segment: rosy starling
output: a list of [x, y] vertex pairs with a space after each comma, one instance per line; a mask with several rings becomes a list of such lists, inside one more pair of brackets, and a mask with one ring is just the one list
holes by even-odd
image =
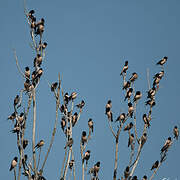
[[124, 172], [124, 177], [127, 179], [128, 178], [130, 174], [130, 170], [129, 166], [127, 166]]
[[128, 114], [127, 115], [131, 117], [132, 119], [134, 110], [132, 103], [130, 103], [132, 102], [128, 103]]
[[35, 147], [36, 149], [37, 147], [37, 149], [41, 147], [45, 144], [44, 140], [40, 140]]
[[76, 107], [82, 109], [83, 108], [85, 104], [84, 100], [83, 100], [78, 104], [77, 103]]
[[158, 167], [159, 163], [158, 159], [152, 166], [151, 170], [156, 169]]
[[137, 73], [135, 72], [133, 73], [132, 74], [132, 75], [129, 80], [131, 81], [129, 82], [134, 82], [138, 77]]
[[58, 85], [58, 83], [56, 82], [54, 84], [53, 82], [51, 86], [51, 90], [53, 93], [56, 89]]
[[92, 151], [88, 150], [87, 150], [84, 155], [83, 158], [83, 164], [85, 159], [86, 160], [86, 164], [87, 164], [90, 157], [90, 152]]
[[168, 137], [168, 138], [165, 143], [163, 147], [161, 149], [161, 153], [166, 152], [171, 145], [172, 144], [172, 140], [171, 137]]
[[126, 95], [124, 101], [126, 101], [127, 97], [129, 101], [132, 94], [133, 90], [134, 89], [130, 88], [129, 89], [126, 93]]
[[73, 139], [71, 137], [67, 142], [64, 148], [65, 150], [67, 147], [71, 147], [73, 144]]
[[120, 74], [120, 77], [124, 72], [125, 74], [128, 69], [128, 61], [125, 61], [125, 64]]
[[138, 100], [142, 97], [142, 93], [139, 91], [137, 91], [135, 95], [133, 100], [135, 101], [133, 102], [137, 102], [137, 100]]
[[166, 62], [168, 58], [167, 56], [163, 57], [157, 64], [158, 65], [164, 65]]
[[88, 124], [89, 128], [92, 132], [93, 134], [93, 122], [91, 118], [88, 120]]
[[174, 138], [176, 138], [176, 140], [178, 140], [179, 132], [179, 131], [177, 126], [175, 126], [173, 130]]
[[28, 79], [30, 79], [30, 71], [29, 67], [25, 67], [25, 77]]
[[10, 172], [17, 164], [18, 159], [19, 158], [15, 157], [14, 158], [11, 162], [11, 166], [9, 170]]
[[128, 131], [133, 127], [133, 123], [131, 122], [124, 127], [124, 131]]
[[81, 141], [81, 142], [83, 146], [85, 142], [86, 144], [87, 140], [86, 131], [84, 131], [82, 132]]

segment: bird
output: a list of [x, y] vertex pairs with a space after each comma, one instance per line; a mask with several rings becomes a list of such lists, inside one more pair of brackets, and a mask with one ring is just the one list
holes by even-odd
[[67, 142], [64, 148], [65, 150], [67, 147], [71, 147], [73, 144], [73, 139], [71, 137]]
[[45, 21], [44, 18], [40, 18], [42, 19], [36, 24], [37, 29], [35, 33], [37, 35], [43, 36], [42, 35], [42, 34], [44, 31], [44, 25]]
[[20, 101], [20, 99], [19, 95], [16, 95], [15, 99], [14, 100], [14, 106], [18, 105]]
[[115, 122], [119, 121], [120, 123], [122, 121], [124, 123], [126, 117], [125, 113], [121, 113], [118, 117]]
[[89, 170], [89, 173], [94, 175], [96, 178], [98, 175], [98, 174], [100, 167], [100, 161], [98, 161], [94, 166], [94, 167]]
[[154, 88], [156, 86], [158, 90], [159, 88], [159, 83], [161, 79], [160, 77], [156, 77], [153, 82], [153, 83]]
[[129, 80], [130, 82], [134, 82], [138, 77], [137, 73], [135, 72], [133, 73], [132, 74], [132, 75]]
[[128, 148], [131, 144], [132, 146], [132, 144], [134, 140], [134, 134], [131, 134], [129, 137], [128, 144]]
[[147, 176], [145, 175], [144, 175], [142, 180], [147, 180]]
[[128, 104], [128, 114], [126, 114], [132, 118], [133, 116], [134, 109], [132, 103], [130, 101]]
[[77, 93], [76, 92], [72, 92], [70, 98], [72, 101], [77, 97]]
[[131, 88], [130, 87], [126, 93], [126, 95], [124, 100], [125, 102], [127, 98], [130, 99], [131, 95], [132, 95], [133, 89]]
[[26, 148], [28, 144], [28, 140], [27, 139], [23, 139], [23, 149], [25, 149]]
[[74, 164], [74, 159], [70, 160], [69, 165], [69, 169], [70, 167], [71, 171]]
[[43, 42], [45, 43], [40, 43], [38, 49], [38, 51], [44, 50], [47, 46], [47, 42]]
[[21, 125], [23, 123], [24, 119], [24, 114], [23, 111], [20, 115], [19, 117], [18, 115], [18, 121]]
[[130, 88], [131, 83], [128, 81], [127, 80], [124, 84], [122, 89], [125, 90], [123, 89], [128, 90], [126, 89]]
[[66, 121], [64, 115], [61, 119], [61, 127], [64, 133], [64, 129], [66, 126]]
[[58, 83], [56, 82], [54, 83], [52, 83], [51, 88], [51, 92], [54, 92], [56, 89], [58, 85]]
[[36, 149], [37, 147], [37, 149], [42, 147], [45, 143], [44, 140], [40, 140], [35, 147]]
[[111, 119], [111, 123], [113, 120], [113, 115], [111, 111], [112, 105], [112, 104], [111, 100], [108, 100], [108, 101], [105, 108], [105, 113], [107, 116], [110, 121]]
[[153, 77], [154, 79], [159, 78], [161, 79], [164, 75], [164, 71], [163, 70], [161, 71], [160, 72], [155, 74]]
[[156, 93], [156, 88], [154, 86], [147, 92], [148, 94], [147, 98], [154, 99], [154, 97]]
[[143, 114], [143, 118], [144, 124], [146, 124], [149, 128], [150, 125], [149, 120], [146, 114]]
[[66, 106], [68, 104], [70, 100], [70, 95], [69, 97], [68, 92], [66, 92], [64, 96], [64, 101]]
[[159, 163], [158, 159], [152, 166], [151, 170], [156, 169], [158, 167]]
[[10, 131], [13, 133], [19, 133], [20, 132], [20, 128], [19, 124], [16, 123], [14, 126], [13, 130]]
[[151, 99], [147, 101], [146, 100], [145, 105], [150, 105], [150, 107], [152, 107], [156, 105], [155, 100], [153, 99]]
[[161, 149], [161, 153], [166, 152], [167, 152], [167, 151], [171, 145], [172, 144], [172, 140], [171, 137], [168, 137], [168, 138], [165, 143], [163, 147]]
[[33, 16], [33, 14], [36, 12], [34, 10], [30, 10], [27, 15], [31, 20]]
[[72, 117], [72, 126], [74, 127], [77, 122], [78, 118], [78, 115], [76, 111]]
[[138, 101], [136, 100], [138, 100], [142, 97], [142, 93], [139, 91], [137, 91], [134, 97], [133, 101], [136, 102]]
[[128, 69], [128, 61], [125, 61], [125, 64], [120, 74], [120, 77], [124, 72], [125, 74]]
[[91, 118], [89, 118], [88, 123], [89, 128], [92, 132], [93, 134], [93, 122]]
[[28, 66], [26, 67], [25, 68], [25, 77], [28, 79], [30, 79], [30, 70]]
[[87, 164], [90, 157], [90, 155], [91, 151], [89, 150], [87, 150], [84, 155], [82, 160], [83, 164], [86, 159], [86, 164]]
[[84, 131], [82, 132], [81, 141], [81, 142], [83, 146], [85, 142], [86, 144], [87, 140], [86, 131]]
[[133, 127], [133, 123], [131, 122], [124, 127], [124, 131], [128, 131]]
[[132, 179], [133, 180], [138, 180], [137, 176], [133, 176]]
[[13, 157], [15, 158], [11, 161], [11, 165], [9, 171], [10, 171], [16, 167], [18, 161], [18, 157]]
[[145, 143], [147, 139], [147, 133], [143, 133], [143, 134], [140, 140], [141, 142], [141, 149], [142, 147]]
[[164, 65], [167, 61], [168, 57], [166, 56], [164, 56], [161, 60], [157, 62], [157, 65]]
[[32, 91], [32, 89], [31, 84], [29, 79], [25, 79], [27, 80], [24, 82], [24, 88], [28, 93], [30, 90], [30, 86]]
[[7, 119], [10, 120], [14, 121], [14, 120], [16, 117], [16, 112], [14, 112], [10, 115], [9, 115]]
[[38, 53], [34, 60], [34, 67], [38, 67], [36, 66], [40, 67], [42, 63], [43, 58], [41, 58], [43, 57], [39, 54]]
[[64, 133], [65, 133], [66, 136], [69, 141], [71, 133], [70, 127], [67, 127]]
[[77, 103], [76, 107], [82, 109], [83, 108], [85, 104], [84, 100], [83, 100], [78, 104]]
[[176, 140], [178, 140], [179, 132], [177, 125], [176, 127], [175, 125], [173, 130], [174, 138], [176, 138]]
[[128, 165], [124, 171], [124, 177], [127, 179], [128, 178], [130, 174], [130, 169]]

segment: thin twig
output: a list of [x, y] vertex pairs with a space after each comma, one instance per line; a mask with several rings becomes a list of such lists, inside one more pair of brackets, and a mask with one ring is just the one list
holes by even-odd
[[108, 120], [109, 127], [114, 137], [116, 138], [116, 136], [112, 128], [112, 126], [110, 120]]

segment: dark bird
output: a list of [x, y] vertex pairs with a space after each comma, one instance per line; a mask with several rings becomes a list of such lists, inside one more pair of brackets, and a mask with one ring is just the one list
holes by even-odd
[[66, 105], [62, 104], [60, 108], [61, 113], [64, 113], [66, 116], [67, 112], [67, 108]]
[[128, 144], [128, 148], [131, 144], [132, 146], [132, 144], [134, 140], [134, 134], [131, 134], [129, 137]]
[[28, 79], [30, 79], [30, 71], [29, 67], [25, 67], [25, 77]]
[[148, 95], [147, 98], [154, 99], [154, 97], [156, 93], [156, 88], [154, 86], [148, 91]]
[[93, 132], [93, 122], [91, 118], [88, 120], [88, 125], [90, 130]]
[[120, 116], [119, 115], [115, 122], [119, 121], [120, 123], [121, 121], [124, 122], [126, 117], [125, 113], [121, 113]]
[[[31, 20], [30, 25], [31, 29], [35, 31], [36, 33], [36, 26], [37, 28], [36, 23], [36, 18], [33, 16]], [[33, 32], [32, 30], [31, 34]]]
[[64, 96], [64, 101], [66, 106], [69, 102], [70, 100], [70, 97], [67, 92], [66, 92]]
[[145, 175], [144, 175], [142, 180], [147, 180], [147, 176]]
[[124, 72], [125, 74], [128, 69], [128, 61], [125, 61], [125, 64], [120, 74], [121, 76]]
[[150, 105], [152, 107], [156, 105], [155, 100], [153, 99], [151, 99], [147, 101], [146, 100], [145, 105]]
[[92, 151], [88, 150], [87, 150], [84, 155], [82, 160], [84, 164], [84, 160], [86, 160], [86, 164], [87, 164], [90, 157], [90, 152]]
[[76, 107], [82, 109], [83, 108], [85, 104], [84, 100], [83, 100], [78, 104], [77, 103]]
[[147, 135], [148, 134], [144, 133], [141, 138], [140, 140], [141, 142], [141, 147], [144, 145], [147, 139]]
[[11, 162], [11, 166], [9, 170], [10, 171], [14, 168], [16, 167], [18, 159], [18, 157], [14, 157], [14, 158]]
[[76, 111], [72, 117], [72, 126], [74, 127], [77, 122], [78, 118], [78, 115]]
[[44, 140], [40, 140], [35, 147], [36, 149], [37, 147], [37, 149], [42, 147], [45, 143]]
[[39, 51], [43, 50], [47, 47], [47, 43], [45, 41], [44, 43], [40, 43], [38, 49]]
[[76, 92], [72, 92], [70, 98], [72, 101], [77, 97], [77, 93]]
[[113, 116], [111, 110], [112, 104], [111, 100], [108, 100], [108, 101], [105, 108], [105, 113], [107, 116], [109, 121], [110, 119], [112, 123], [113, 119]]
[[136, 100], [138, 100], [142, 97], [142, 93], [139, 91], [137, 91], [134, 97], [133, 101], [136, 102], [138, 101]]
[[155, 74], [153, 78], [156, 79], [156, 78], [160, 78], [161, 79], [164, 75], [164, 71], [160, 71], [160, 72]]
[[98, 174], [100, 167], [100, 162], [98, 161], [94, 166], [94, 167], [89, 170], [89, 173], [94, 175], [93, 176], [97, 177], [98, 175]]
[[167, 61], [168, 57], [166, 56], [162, 58], [157, 64], [158, 65], [164, 65]]
[[86, 144], [87, 140], [86, 131], [84, 131], [82, 132], [81, 141], [81, 142], [83, 146], [85, 142]]
[[163, 147], [161, 149], [161, 153], [166, 152], [167, 152], [168, 148], [171, 146], [172, 142], [171, 136], [170, 138], [169, 136], [165, 143]]
[[134, 89], [130, 88], [129, 89], [126, 93], [126, 95], [124, 101], [126, 101], [127, 97], [129, 100], [132, 94], [133, 90]]
[[178, 140], [179, 132], [177, 125], [176, 127], [175, 125], [173, 130], [174, 138], [176, 138], [176, 140]]
[[53, 93], [56, 89], [58, 85], [58, 83], [56, 82], [54, 84], [53, 82], [51, 86], [51, 90]]
[[133, 123], [131, 122], [124, 127], [124, 131], [128, 131], [133, 127]]
[[34, 10], [30, 10], [27, 15], [31, 20], [33, 16], [33, 14], [36, 12]]
[[17, 95], [14, 100], [14, 106], [18, 105], [20, 101], [20, 99], [19, 95]]
[[158, 167], [159, 163], [158, 159], [152, 166], [151, 170], [156, 169]]
[[159, 88], [159, 83], [161, 79], [161, 78], [158, 77], [154, 79], [153, 84], [154, 88], [156, 86], [158, 90]]
[[138, 180], [137, 176], [133, 176], [132, 179], [133, 180]]
[[36, 66], [40, 67], [42, 63], [43, 58], [41, 58], [43, 57], [39, 54], [38, 53], [34, 60], [34, 67], [38, 67]]
[[131, 81], [129, 82], [134, 82], [138, 77], [137, 73], [135, 72], [133, 73], [132, 74], [132, 75], [129, 80]]
[[66, 126], [66, 121], [64, 115], [61, 119], [61, 127], [64, 133], [64, 129]]
[[10, 131], [13, 133], [19, 133], [20, 131], [20, 126], [17, 124], [15, 124], [13, 130]]
[[128, 178], [130, 174], [130, 170], [129, 166], [127, 166], [124, 172], [124, 177], [127, 179]]
[[129, 81], [126, 81], [124, 84], [122, 89], [124, 90], [124, 89], [126, 90], [131, 87], [129, 86], [131, 85]]
[[146, 114], [143, 114], [143, 118], [144, 124], [146, 124], [149, 128], [150, 125], [149, 120]]
[[23, 111], [20, 115], [19, 117], [18, 115], [18, 123], [21, 124], [23, 123], [24, 119], [24, 114]]
[[132, 118], [133, 116], [134, 108], [131, 102], [129, 103], [128, 104], [128, 114], [126, 114]]
[[35, 33], [37, 35], [43, 36], [42, 35], [42, 34], [44, 31], [44, 25], [45, 21], [44, 18], [40, 18], [42, 19], [36, 24], [37, 30]]
[[69, 169], [70, 167], [71, 171], [74, 164], [74, 159], [70, 160], [69, 165]]
[[71, 147], [73, 144], [73, 139], [71, 137], [67, 142], [64, 148], [65, 150], [67, 147]]
[[14, 111], [10, 116], [9, 115], [7, 119], [10, 120], [14, 121], [14, 120], [16, 117], [16, 113]]
[[37, 180], [45, 180], [47, 179], [43, 176], [39, 175]]
[[71, 133], [70, 127], [67, 127], [64, 133], [65, 133], [66, 136], [69, 141]]
[[28, 92], [32, 90], [34, 86], [31, 84], [29, 79], [26, 79], [25, 83], [24, 81], [24, 89]]
[[26, 148], [28, 144], [28, 140], [26, 139], [24, 139], [23, 142], [23, 149], [25, 149]]

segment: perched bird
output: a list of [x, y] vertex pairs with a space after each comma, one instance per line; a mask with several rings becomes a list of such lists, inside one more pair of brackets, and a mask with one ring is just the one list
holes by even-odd
[[89, 128], [92, 132], [93, 134], [93, 122], [91, 118], [88, 120], [88, 124]]
[[25, 67], [25, 77], [28, 79], [30, 79], [30, 71], [29, 67]]
[[78, 115], [76, 111], [72, 117], [72, 126], [74, 127], [77, 122], [78, 118]]
[[155, 100], [153, 99], [151, 99], [147, 101], [146, 100], [145, 105], [150, 105], [152, 107], [156, 105]]
[[129, 80], [131, 81], [129, 82], [134, 82], [138, 77], [137, 73], [135, 72], [133, 73], [132, 74], [132, 75]]
[[129, 166], [127, 166], [124, 172], [124, 177], [127, 179], [128, 178], [130, 174], [130, 170]]
[[88, 173], [93, 174], [94, 177], [97, 177], [98, 175], [98, 174], [100, 167], [100, 162], [99, 161], [94, 165], [95, 166], [88, 171], [90, 172]]
[[162, 58], [157, 64], [158, 65], [164, 65], [167, 61], [168, 57], [166, 56]]
[[141, 142], [141, 147], [144, 145], [147, 139], [147, 133], [144, 133], [141, 138], [140, 140]]
[[154, 99], [154, 97], [156, 93], [156, 88], [154, 86], [148, 91], [148, 95], [147, 98]]
[[54, 84], [53, 82], [51, 86], [51, 90], [53, 93], [56, 89], [58, 85], [58, 83], [56, 82]]
[[67, 108], [66, 105], [62, 104], [60, 108], [61, 113], [64, 113], [66, 116], [67, 112]]
[[128, 144], [128, 148], [131, 144], [132, 146], [132, 144], [134, 140], [134, 134], [131, 134], [129, 137]]
[[76, 92], [72, 92], [70, 98], [72, 101], [77, 97], [77, 93]]
[[74, 159], [70, 160], [69, 165], [69, 169], [70, 167], [71, 171], [74, 164]]
[[[33, 16], [31, 20], [30, 25], [31, 29], [35, 31], [36, 31], [36, 18]], [[30, 32], [32, 33], [34, 31]]]
[[125, 64], [120, 74], [120, 77], [124, 72], [125, 74], [128, 69], [128, 61], [125, 61]]
[[64, 133], [65, 133], [66, 136], [69, 141], [71, 133], [70, 127], [67, 127]]
[[133, 180], [138, 180], [137, 176], [133, 176], [132, 179]]
[[28, 140], [26, 139], [24, 139], [23, 142], [23, 149], [25, 149], [26, 148], [28, 144]]
[[18, 159], [18, 157], [14, 157], [14, 158], [11, 162], [11, 166], [9, 170], [10, 171], [14, 168], [16, 167]]
[[38, 67], [36, 66], [40, 67], [42, 63], [43, 58], [41, 58], [43, 57], [39, 54], [38, 53], [34, 60], [34, 67]]
[[145, 175], [144, 175], [142, 180], [147, 180], [147, 176]]
[[133, 127], [133, 123], [131, 122], [124, 127], [124, 131], [128, 131]]
[[81, 142], [83, 146], [85, 142], [86, 144], [87, 140], [86, 131], [84, 131], [82, 132], [81, 141]]
[[120, 123], [121, 121], [124, 122], [126, 117], [125, 113], [121, 113], [120, 116], [119, 115], [115, 122], [119, 121]]
[[20, 131], [20, 126], [17, 124], [15, 124], [13, 130], [10, 131], [13, 133], [19, 133]]
[[138, 100], [142, 97], [142, 93], [139, 91], [137, 91], [135, 95], [133, 100], [135, 101], [133, 102], [137, 102], [137, 100]]
[[156, 79], [156, 78], [160, 78], [161, 79], [164, 75], [164, 71], [160, 71], [160, 72], [155, 74], [153, 78]]
[[159, 163], [158, 159], [152, 166], [151, 170], [156, 169], [158, 167]]
[[18, 121], [21, 125], [23, 123], [24, 119], [24, 114], [23, 111], [20, 115], [19, 117], [18, 115]]
[[45, 22], [44, 18], [40, 18], [42, 19], [36, 24], [37, 29], [35, 33], [37, 35], [43, 36], [42, 35], [42, 34], [44, 31], [44, 22]]
[[111, 111], [112, 104], [111, 100], [108, 100], [108, 101], [105, 108], [105, 113], [107, 116], [109, 120], [111, 120], [112, 123], [113, 119], [113, 115]]
[[143, 114], [143, 120], [145, 124], [149, 127], [150, 125], [149, 120], [146, 114]]
[[170, 138], [169, 136], [165, 143], [163, 147], [161, 149], [161, 153], [166, 152], [167, 152], [168, 148], [171, 146], [172, 142], [171, 136]]
[[31, 20], [33, 16], [33, 14], [36, 12], [34, 10], [30, 10], [27, 15]]
[[83, 108], [85, 104], [84, 100], [83, 100], [78, 104], [77, 103], [76, 107], [82, 109]]
[[86, 160], [86, 164], [87, 164], [90, 157], [90, 155], [91, 151], [89, 150], [87, 150], [84, 155], [82, 160], [83, 164], [85, 159]]
[[159, 89], [159, 83], [161, 79], [162, 78], [156, 77], [153, 82], [153, 87], [155, 87], [156, 85], [157, 89]]
[[126, 95], [124, 101], [126, 101], [127, 97], [129, 100], [132, 94], [133, 90], [134, 89], [130, 88], [129, 89], [126, 93]]
[[29, 79], [26, 79], [25, 83], [24, 81], [24, 88], [26, 91], [30, 91], [30, 88], [31, 84]]
[[66, 121], [64, 115], [61, 119], [61, 127], [64, 133], [64, 129], [66, 126]]
[[129, 86], [131, 85], [129, 81], [126, 81], [124, 84], [122, 89], [124, 90], [124, 89], [126, 90], [131, 87]]
[[47, 43], [45, 41], [44, 43], [40, 43], [38, 49], [38, 51], [44, 50], [47, 46]]
[[178, 140], [179, 132], [177, 125], [176, 127], [175, 125], [173, 130], [174, 138], [176, 138], [176, 140]]
[[65, 150], [67, 147], [71, 147], [73, 144], [73, 139], [71, 137], [67, 142], [64, 148]]
[[70, 97], [67, 92], [66, 92], [64, 96], [64, 101], [66, 106], [69, 102], [70, 100]]
[[131, 102], [129, 103], [128, 104], [128, 114], [126, 114], [132, 118], [133, 116], [134, 108]]
[[7, 119], [10, 120], [14, 121], [14, 120], [16, 117], [16, 113], [14, 111], [10, 116], [9, 115]]
[[45, 143], [44, 140], [40, 140], [35, 147], [36, 149], [37, 147], [37, 149], [42, 147]]
[[20, 101], [20, 99], [19, 95], [17, 95], [14, 100], [14, 106], [18, 105]]

